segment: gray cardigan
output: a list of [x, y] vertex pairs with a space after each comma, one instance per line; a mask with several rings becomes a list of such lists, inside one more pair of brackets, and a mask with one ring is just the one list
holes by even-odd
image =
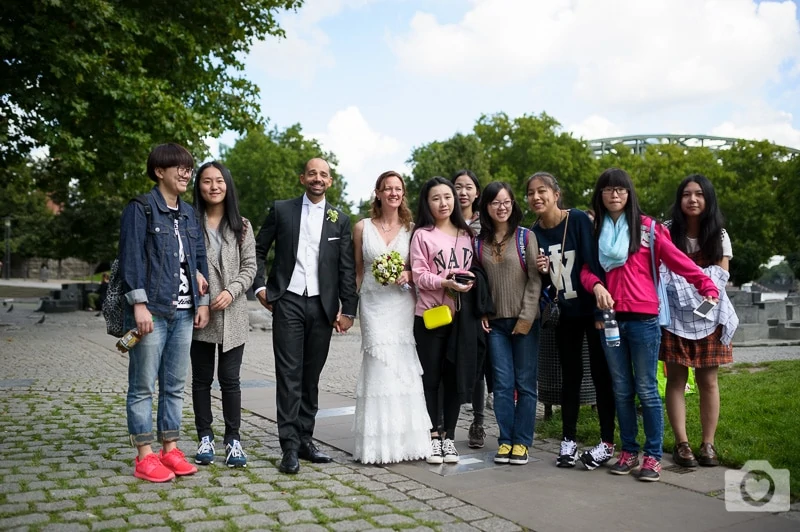
[[[204, 329], [194, 329], [193, 339], [209, 343], [222, 344], [222, 351], [226, 352], [245, 343], [247, 339], [249, 328], [249, 318], [246, 291], [251, 287], [256, 271], [255, 242], [252, 225], [243, 217], [244, 229], [244, 238], [240, 246], [231, 228], [226, 228], [223, 235], [221, 256], [214, 252], [207, 252], [209, 293], [212, 302], [222, 290], [228, 290], [234, 298], [231, 304], [223, 311], [210, 311], [210, 321]], [[211, 250], [207, 234], [205, 238], [206, 247]]]

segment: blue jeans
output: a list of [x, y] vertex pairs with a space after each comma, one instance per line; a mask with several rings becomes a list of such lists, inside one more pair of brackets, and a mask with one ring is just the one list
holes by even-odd
[[[529, 447], [532, 443], [533, 438], [538, 394], [537, 383], [539, 332], [540, 323], [538, 318], [527, 335], [511, 334], [517, 321], [516, 317], [490, 320], [491, 331], [488, 337], [488, 347], [494, 375], [494, 410], [500, 433], [498, 444], [521, 444]], [[517, 401], [515, 406], [513, 393], [517, 389]]]
[[662, 458], [663, 430], [663, 411], [657, 385], [657, 369], [661, 332], [657, 318], [641, 321], [619, 321], [621, 343], [619, 347], [608, 347], [603, 339], [603, 345], [612, 379], [620, 434], [623, 450], [637, 454], [641, 448], [636, 440], [638, 430], [637, 412], [633, 394], [638, 395], [642, 410], [645, 437], [644, 454], [658, 460]]
[[[128, 389], [126, 402], [127, 422], [131, 441], [134, 446], [150, 445], [154, 440], [152, 429], [152, 404], [157, 380], [158, 387], [157, 428], [159, 441], [177, 441], [180, 434], [184, 388], [189, 366], [194, 312], [190, 309], [176, 311], [170, 319], [154, 315], [154, 331], [143, 338], [129, 353]], [[126, 317], [126, 328], [132, 328], [133, 314], [129, 313]]]

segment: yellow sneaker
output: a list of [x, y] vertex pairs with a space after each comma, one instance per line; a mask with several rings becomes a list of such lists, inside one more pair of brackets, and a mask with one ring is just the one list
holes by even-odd
[[510, 458], [512, 450], [512, 446], [508, 444], [501, 444], [494, 458], [494, 463], [509, 463]]
[[528, 450], [527, 446], [520, 444], [514, 444], [510, 454], [509, 463], [515, 465], [523, 465], [528, 463]]

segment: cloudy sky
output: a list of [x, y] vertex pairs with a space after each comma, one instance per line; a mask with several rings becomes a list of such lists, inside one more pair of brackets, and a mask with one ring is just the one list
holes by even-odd
[[[469, 130], [480, 115], [504, 111], [512, 117], [546, 111], [577, 136], [589, 139], [627, 134], [681, 133], [764, 139], [800, 149], [800, 26], [797, 1], [709, 0], [308, 0], [300, 10], [279, 17], [287, 38], [256, 43], [247, 59], [246, 76], [261, 87], [263, 114], [280, 128], [300, 122], [305, 134], [316, 137], [340, 158], [338, 171], [346, 177], [351, 201], [368, 196], [378, 174], [387, 169], [405, 170], [411, 148]], [[236, 136], [228, 133], [218, 141], [231, 146]]]

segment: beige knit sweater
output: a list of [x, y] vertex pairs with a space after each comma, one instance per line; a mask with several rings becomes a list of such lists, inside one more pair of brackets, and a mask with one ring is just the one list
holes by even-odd
[[487, 274], [491, 293], [495, 308], [495, 314], [489, 316], [489, 319], [506, 318], [518, 318], [516, 332], [526, 334], [539, 314], [539, 299], [541, 291], [541, 278], [536, 269], [536, 261], [538, 254], [538, 242], [532, 230], [528, 235], [526, 253], [527, 273], [523, 270], [519, 258], [516, 244], [513, 237], [507, 240], [503, 245], [500, 255], [495, 254], [496, 246], [485, 242], [482, 249], [482, 264]]

